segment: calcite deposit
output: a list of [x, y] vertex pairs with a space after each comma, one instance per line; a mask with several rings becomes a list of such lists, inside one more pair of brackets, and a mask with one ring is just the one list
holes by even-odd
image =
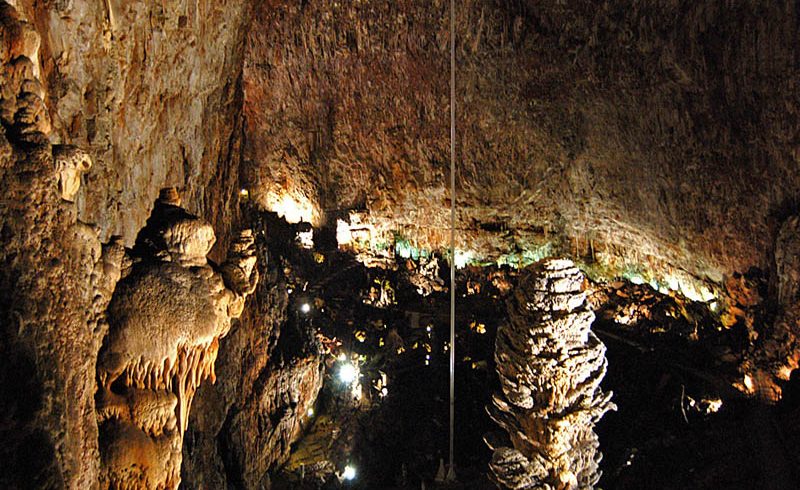
[[97, 419], [100, 427], [101, 483], [105, 489], [176, 489], [180, 481], [183, 435], [186, 430], [193, 397], [200, 384], [207, 379], [216, 382], [215, 367], [220, 338], [228, 334], [232, 319], [240, 316], [247, 296], [254, 291], [258, 279], [252, 231], [245, 229], [234, 243], [226, 261], [217, 271], [206, 258], [216, 238], [209, 224], [182, 209], [177, 191], [172, 187], [162, 191], [147, 225], [140, 232], [131, 256], [132, 264], [125, 278], [118, 284], [108, 310], [110, 329], [98, 359]]
[[[50, 145], [52, 125], [45, 103], [47, 95], [39, 74], [41, 38], [32, 23], [19, 8], [0, 1], [0, 189], [0, 228], [0, 353], [0, 413], [0, 460], [0, 488], [91, 488], [97, 481], [98, 449], [93, 400], [95, 361], [107, 324], [104, 313], [120, 274], [123, 247], [116, 237], [103, 246], [96, 227], [81, 221], [75, 205], [65, 200], [59, 186], [63, 169], [91, 167], [89, 152], [72, 146], [68, 153], [81, 157], [64, 162], [64, 147]], [[79, 193], [80, 179], [68, 179], [70, 194]]]
[[793, 372], [800, 366], [800, 238], [800, 216], [790, 216], [781, 224], [774, 247], [774, 265], [775, 277], [771, 285], [773, 300], [777, 313], [771, 321], [761, 322], [753, 327], [750, 336], [750, 346], [740, 367], [741, 378], [734, 385], [747, 395], [754, 395], [767, 402], [776, 402], [781, 399], [783, 390], [782, 385], [789, 381]]
[[495, 358], [502, 391], [495, 394], [488, 410], [493, 420], [508, 433], [513, 447], [495, 447], [490, 467], [495, 480], [506, 489], [592, 489], [601, 477], [598, 467], [601, 457], [598, 440], [593, 428], [606, 411], [615, 408], [610, 393], [605, 393], [599, 388], [606, 371], [605, 347], [590, 329], [594, 314], [588, 307], [583, 289], [584, 275], [568, 260], [553, 259], [540, 262], [524, 272], [509, 304], [509, 322], [498, 329], [495, 351]]

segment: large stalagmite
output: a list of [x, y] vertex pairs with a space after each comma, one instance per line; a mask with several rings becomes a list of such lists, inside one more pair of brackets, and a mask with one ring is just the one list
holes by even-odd
[[258, 278], [252, 231], [243, 231], [231, 247], [226, 262], [217, 270], [205, 259], [216, 239], [211, 226], [182, 209], [175, 189], [164, 189], [146, 226], [139, 234], [126, 277], [118, 284], [108, 311], [110, 330], [98, 360], [97, 416], [100, 428], [101, 484], [103, 488], [175, 489], [179, 485], [183, 435], [187, 427], [188, 414], [195, 391], [205, 379], [215, 380], [214, 366], [221, 337], [227, 334], [232, 320], [241, 314], [246, 297], [253, 292]]
[[605, 347], [589, 329], [595, 316], [588, 307], [583, 289], [583, 275], [571, 261], [552, 259], [539, 262], [524, 273], [509, 305], [509, 321], [498, 329], [495, 354], [502, 392], [494, 395], [492, 405], [488, 407], [490, 415], [509, 435], [513, 448], [495, 446], [490, 468], [497, 482], [504, 487], [515, 489], [591, 489], [599, 479], [598, 463], [601, 457], [597, 435], [593, 432], [594, 425], [607, 410], [616, 408], [610, 401], [611, 393], [603, 393], [599, 386], [606, 372]]

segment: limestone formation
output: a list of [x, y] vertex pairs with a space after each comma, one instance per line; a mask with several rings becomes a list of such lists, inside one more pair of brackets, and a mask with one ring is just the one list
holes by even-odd
[[188, 415], [195, 392], [204, 380], [216, 381], [214, 366], [221, 337], [228, 333], [232, 320], [241, 314], [245, 298], [253, 291], [257, 280], [252, 233], [245, 230], [234, 243], [226, 262], [217, 270], [205, 259], [216, 239], [208, 224], [179, 207], [180, 202], [174, 189], [163, 190], [146, 225], [140, 233], [132, 253], [134, 262], [128, 276], [119, 282], [108, 310], [110, 328], [98, 361], [97, 419], [100, 426], [101, 484], [103, 488], [175, 489], [179, 485], [183, 435], [188, 425]]
[[487, 408], [492, 419], [507, 431], [513, 447], [495, 447], [490, 467], [493, 476], [502, 487], [514, 489], [592, 489], [599, 479], [598, 465], [601, 458], [597, 436], [592, 428], [607, 410], [616, 408], [610, 401], [611, 393], [603, 393], [599, 386], [606, 372], [605, 345], [589, 330], [595, 314], [587, 306], [582, 274], [569, 260], [544, 260], [525, 271], [509, 304], [509, 322], [498, 329], [495, 354], [502, 392], [494, 395], [492, 404]]
[[763, 326], [740, 368], [742, 377], [733, 385], [748, 395], [754, 395], [767, 402], [778, 402], [782, 397], [781, 383], [789, 381], [793, 371], [800, 366], [800, 241], [798, 233], [800, 229], [800, 216], [791, 216], [783, 223], [777, 235], [774, 251], [776, 279], [774, 285], [778, 314], [772, 324]]
[[40, 37], [31, 24], [21, 18], [15, 8], [5, 2], [0, 2], [0, 66], [2, 81], [0, 85], [0, 122], [9, 132], [11, 137], [27, 143], [43, 143], [51, 128], [51, 122], [43, 101], [44, 92], [38, 77], [38, 54], [40, 43]]
[[82, 175], [90, 170], [92, 164], [92, 160], [90, 155], [86, 151], [71, 145], [57, 145], [53, 147], [53, 158], [58, 178], [59, 192], [63, 200], [73, 202], [80, 187]]

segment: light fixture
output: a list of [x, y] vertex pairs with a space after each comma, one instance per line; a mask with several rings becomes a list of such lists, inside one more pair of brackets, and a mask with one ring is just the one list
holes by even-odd
[[313, 408], [309, 408], [307, 411], [307, 417], [313, 417], [315, 413]]
[[352, 364], [348, 362], [343, 362], [339, 367], [337, 375], [340, 381], [348, 385], [352, 384], [358, 377], [358, 371], [357, 367]]
[[300, 311], [305, 314], [307, 314], [311, 311], [311, 307], [309, 303], [305, 302], [300, 305]]
[[351, 465], [346, 465], [343, 472], [342, 476], [344, 480], [350, 481], [354, 479], [355, 479], [357, 473], [355, 467]]

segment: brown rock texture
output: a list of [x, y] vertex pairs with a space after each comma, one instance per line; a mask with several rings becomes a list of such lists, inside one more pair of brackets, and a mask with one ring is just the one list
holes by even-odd
[[51, 124], [43, 99], [44, 93], [38, 76], [39, 36], [18, 10], [0, 1], [0, 186], [3, 190], [0, 205], [0, 351], [3, 361], [0, 365], [0, 458], [0, 488], [91, 488], [96, 482], [98, 470], [97, 426], [93, 414], [93, 374], [97, 352], [107, 328], [104, 313], [119, 274], [122, 245], [114, 242], [102, 248], [96, 229], [79, 221], [74, 204], [63, 200], [59, 187], [58, 161], [61, 153], [49, 143]]
[[161, 188], [173, 185], [182, 189], [187, 210], [206, 217], [220, 233], [222, 256], [238, 209], [238, 139], [241, 129], [237, 115], [241, 108], [239, 86], [249, 5], [245, 0], [206, 2], [183, 0], [160, 2], [107, 0], [39, 2], [21, 0], [17, 6], [41, 35], [40, 77], [47, 94], [45, 102], [53, 123], [52, 141], [77, 145], [92, 154], [95, 166], [85, 180], [90, 191], [77, 197], [80, 220], [100, 225], [102, 239], [121, 234], [126, 245], [132, 244]]
[[596, 422], [609, 410], [616, 408], [610, 401], [611, 393], [603, 393], [599, 386], [606, 372], [605, 345], [589, 330], [595, 315], [588, 307], [583, 286], [584, 276], [569, 260], [549, 259], [538, 263], [525, 271], [509, 304], [509, 321], [498, 329], [495, 350], [495, 358], [502, 391], [493, 396], [493, 404], [488, 407], [489, 414], [509, 435], [513, 447], [495, 447], [490, 468], [495, 479], [503, 488], [520, 489], [592, 489], [600, 478], [598, 467], [601, 457], [598, 438], [593, 429]]
[[2, 397], [0, 488], [96, 488], [100, 463], [94, 397], [97, 354], [107, 330], [104, 311], [119, 277], [122, 243], [131, 245], [149, 213], [159, 188], [167, 184], [181, 186], [188, 209], [209, 218], [220, 231], [221, 247], [213, 254], [222, 259], [237, 222], [241, 93], [240, 84], [244, 28], [248, 19], [245, 2], [161, 2], [72, 1], [36, 2], [0, 2], [0, 183], [4, 192], [0, 201], [0, 324], [2, 328], [0, 383]]
[[215, 366], [220, 341], [230, 330], [231, 320], [240, 316], [247, 296], [254, 291], [258, 280], [253, 234], [251, 230], [244, 230], [234, 242], [225, 263], [217, 270], [206, 259], [216, 239], [210, 225], [181, 209], [176, 189], [167, 187], [162, 192], [146, 225], [140, 232], [122, 280], [118, 283], [108, 308], [109, 331], [99, 355], [97, 368], [98, 390], [96, 398], [97, 418], [100, 429], [101, 487], [117, 490], [140, 489], [176, 490], [179, 484], [183, 441], [195, 392], [205, 380], [216, 381]]
[[[796, 2], [665, 1], [609, 0], [594, 2], [468, 0], [456, 4], [459, 246], [490, 256], [551, 241], [565, 254], [592, 254], [601, 261], [642, 264], [665, 271], [674, 268], [716, 281], [754, 265], [767, 270], [778, 225], [788, 209], [795, 207], [800, 183], [796, 169], [800, 153], [798, 28], [800, 17]], [[249, 31], [244, 77], [247, 150], [253, 194], [264, 207], [279, 208], [284, 195], [306, 207], [307, 220], [326, 213], [336, 217], [342, 208], [364, 207], [377, 229], [397, 231], [421, 246], [438, 248], [446, 244], [448, 209], [448, 1], [362, 2], [311, 2], [262, 3], [253, 14], [259, 28]]]
[[763, 400], [770, 402], [778, 402], [782, 396], [782, 384], [789, 381], [793, 371], [800, 367], [800, 269], [798, 265], [800, 246], [798, 238], [800, 230], [800, 216], [790, 216], [780, 227], [774, 250], [776, 278], [773, 282], [774, 307], [778, 310], [772, 322], [757, 324], [751, 333], [750, 347], [740, 368], [743, 377], [734, 385], [746, 394], [754, 394]]
[[295, 332], [289, 320], [287, 288], [280, 261], [270, 254], [267, 241], [275, 231], [258, 219], [254, 225], [260, 281], [240, 320], [222, 342], [216, 366], [219, 381], [214, 385], [204, 385], [198, 392], [191, 415], [183, 451], [182, 484], [187, 488], [237, 488], [260, 489], [269, 486], [269, 472], [287, 461], [292, 444], [300, 437], [308, 422], [307, 411], [315, 402], [323, 381], [322, 359], [309, 332]]

